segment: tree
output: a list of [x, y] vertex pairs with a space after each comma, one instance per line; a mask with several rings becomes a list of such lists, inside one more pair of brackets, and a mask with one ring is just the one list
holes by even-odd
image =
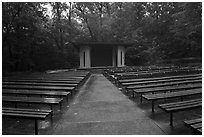
[[135, 43], [127, 51], [127, 61], [131, 65], [141, 65], [155, 63], [166, 59], [170, 59], [188, 57], [201, 57], [202, 53], [202, 2], [184, 2], [186, 3], [162, 2], [67, 2], [40, 2], [20, 2], [16, 3], [10, 2], [2, 2], [2, 30], [3, 70], [11, 70], [15, 71], [30, 70], [42, 70], [60, 68], [67, 68], [76, 67], [79, 61], [77, 53], [73, 46], [72, 42], [106, 42]]

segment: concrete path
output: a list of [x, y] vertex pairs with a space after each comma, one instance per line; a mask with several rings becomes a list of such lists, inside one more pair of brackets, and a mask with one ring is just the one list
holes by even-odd
[[119, 91], [117, 87], [116, 87], [108, 80], [101, 74], [92, 74], [88, 80], [83, 86], [80, 90], [76, 98], [72, 103], [67, 111], [63, 113], [61, 118], [53, 130], [51, 134], [64, 135], [115, 135], [133, 135], [131, 134], [138, 135], [159, 135], [164, 133], [155, 122], [145, 115], [145, 113], [139, 108], [129, 99]]

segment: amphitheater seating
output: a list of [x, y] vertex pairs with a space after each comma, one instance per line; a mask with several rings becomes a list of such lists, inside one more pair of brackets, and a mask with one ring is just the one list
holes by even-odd
[[[201, 71], [203, 70], [199, 67], [179, 67], [175, 66], [159, 67], [154, 66], [152, 67], [133, 67], [127, 68], [121, 69], [123, 68], [112, 70], [107, 70], [106, 74], [109, 75], [112, 80], [115, 81], [116, 85], [124, 89], [127, 93], [132, 92], [132, 96], [135, 100], [136, 94], [140, 94], [140, 103], [144, 97], [147, 101], [151, 101], [152, 107], [152, 112], [154, 112], [155, 101], [162, 100], [170, 99], [170, 103], [162, 104], [158, 106], [166, 112], [170, 113], [170, 125], [173, 126], [173, 113], [178, 111], [191, 109], [198, 108], [202, 106], [202, 99], [196, 98], [202, 94], [202, 76]], [[183, 98], [187, 96], [190, 98], [194, 95], [193, 99], [184, 101], [183, 102]], [[198, 128], [201, 132], [200, 124], [194, 125], [194, 128]], [[175, 98], [181, 98], [181, 101], [177, 102]]]
[[2, 108], [2, 114], [3, 118], [13, 118], [28, 119], [33, 119], [35, 122], [35, 135], [38, 135], [38, 120], [44, 120], [50, 115], [52, 111], [50, 110], [34, 109], [17, 108]]
[[173, 113], [180, 111], [186, 110], [189, 109], [197, 108], [202, 107], [202, 99], [194, 99], [192, 100], [184, 101], [169, 103], [164, 104], [160, 104], [158, 107], [165, 111], [165, 112], [170, 113], [170, 125], [173, 126]]
[[147, 100], [152, 102], [152, 112], [154, 112], [154, 105], [155, 101], [163, 99], [177, 98], [181, 98], [182, 101], [183, 99], [183, 97], [195, 95], [202, 94], [202, 89], [190, 89], [192, 90], [187, 90], [175, 92], [163, 93], [156, 94], [152, 94], [142, 95], [143, 98]]
[[193, 130], [193, 134], [194, 133], [202, 134], [202, 118], [195, 118], [197, 119], [193, 119], [184, 121], [184, 124], [189, 127]]
[[[64, 72], [62, 73], [36, 73], [28, 75], [18, 75], [6, 77], [3, 77], [2, 88], [2, 94], [3, 92], [2, 100], [3, 106], [2, 110], [2, 114], [3, 118], [8, 118], [33, 119], [35, 122], [35, 134], [38, 134], [38, 120], [43, 120], [51, 114], [52, 117], [53, 113], [53, 105], [59, 105], [61, 111], [62, 105], [63, 97], [66, 97], [68, 102], [69, 95], [73, 95], [81, 84], [83, 84], [90, 74], [89, 72]], [[50, 110], [45, 110], [40, 108], [39, 104], [49, 105]], [[32, 104], [39, 109], [28, 109], [24, 107], [28, 104]], [[21, 104], [21, 108], [17, 108], [17, 104]], [[4, 104], [9, 105], [9, 108], [4, 106]], [[14, 104], [14, 108], [12, 104]]]

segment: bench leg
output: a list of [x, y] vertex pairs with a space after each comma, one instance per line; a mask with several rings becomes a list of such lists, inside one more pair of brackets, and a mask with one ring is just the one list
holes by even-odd
[[52, 112], [51, 111], [51, 116], [53, 116], [53, 107], [51, 103], [50, 108]]
[[135, 97], [134, 93], [134, 90], [132, 90], [132, 95], [133, 99]]
[[70, 92], [71, 98], [73, 95], [73, 90], [71, 90]]
[[154, 101], [152, 101], [152, 113], [154, 113]]
[[140, 101], [141, 105], [143, 100], [142, 99], [142, 92], [140, 95]]
[[171, 111], [170, 116], [170, 126], [173, 126], [173, 113]]
[[62, 101], [58, 104], [60, 104], [60, 110], [62, 110]]
[[35, 119], [35, 135], [38, 135], [38, 121], [39, 120]]
[[67, 94], [67, 99], [66, 97], [67, 100], [67, 104], [69, 101], [69, 96]]

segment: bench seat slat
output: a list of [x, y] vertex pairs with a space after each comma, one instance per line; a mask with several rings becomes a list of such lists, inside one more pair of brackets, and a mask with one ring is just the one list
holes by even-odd
[[139, 89], [135, 89], [134, 92], [139, 94], [140, 93], [145, 93], [160, 92], [168, 91], [177, 90], [185, 90], [197, 88], [202, 88], [202, 84], [198, 84], [194, 85], [179, 85], [168, 87], [163, 87], [151, 88]]
[[76, 87], [63, 87], [49, 86], [50, 87], [46, 86], [48, 87], [44, 86], [27, 86], [13, 85], [2, 85], [2, 88], [5, 89], [29, 89], [33, 90], [31, 89], [37, 90], [35, 89], [42, 90], [65, 90], [63, 91], [69, 90], [67, 91], [72, 90]]
[[191, 72], [192, 73], [197, 73], [195, 72], [200, 73], [201, 70], [177, 70], [175, 71], [160, 71], [156, 72], [144, 73], [131, 74], [117, 75], [115, 76], [118, 76], [122, 78], [126, 78], [137, 77], [149, 76], [161, 74], [173, 74], [171, 73], [175, 74], [174, 73], [180, 74], [178, 73], [187, 73]]
[[192, 128], [197, 129], [202, 128], [202, 123], [196, 123], [198, 124], [194, 124], [190, 125]]
[[43, 83], [53, 83], [53, 84], [57, 83], [61, 84], [59, 83], [66, 84], [68, 83], [73, 84], [78, 84], [82, 81], [74, 80], [68, 80], [64, 81], [56, 80], [38, 80], [34, 79], [32, 80], [4, 80], [2, 81], [9, 82], [28, 82]]
[[135, 82], [146, 81], [153, 80], [151, 81], [156, 80], [168, 79], [177, 78], [182, 78], [191, 77], [195, 77], [202, 76], [202, 74], [194, 74], [192, 75], [183, 75], [175, 76], [163, 77], [149, 78], [135, 79], [128, 79], [120, 80], [118, 81], [122, 83], [127, 82]]
[[28, 94], [33, 95], [54, 95], [58, 96], [56, 95], [61, 96], [68, 96], [66, 95], [70, 94], [70, 92], [66, 92], [60, 91], [62, 92], [54, 91], [48, 91], [34, 90], [29, 91], [31, 90], [20, 90], [6, 89], [2, 89], [2, 93], [5, 94], [23, 94], [30, 95]]
[[25, 111], [15, 110], [2, 110], [3, 113], [11, 113], [24, 114], [30, 114], [41, 115], [45, 114], [46, 115], [50, 114], [47, 112], [37, 112], [31, 111], [33, 112], [29, 111]]
[[2, 99], [3, 102], [14, 102], [29, 103], [42, 103], [53, 104], [57, 104], [63, 100], [60, 98], [44, 98], [30, 97], [15, 97], [3, 96]]
[[54, 83], [40, 83], [26, 82], [2, 82], [3, 85], [24, 85], [39, 86], [55, 86], [70, 87], [74, 87], [78, 85], [79, 84], [73, 84], [69, 83], [71, 84], [67, 83], [69, 84]]
[[199, 98], [199, 99], [188, 100], [186, 101], [175, 102], [171, 103], [161, 104], [158, 106], [165, 108], [174, 107], [182, 105], [190, 104], [195, 103], [202, 102], [202, 99]]
[[195, 104], [187, 105], [183, 106], [179, 106], [172, 108], [167, 108], [166, 111], [168, 112], [172, 111], [170, 112], [175, 111], [182, 110], [194, 108], [198, 107], [202, 107], [202, 103], [199, 103]]
[[201, 128], [197, 129], [201, 134], [202, 132], [202, 126]]
[[202, 118], [198, 118], [196, 119], [195, 119], [184, 121], [185, 124], [189, 125], [202, 122]]
[[14, 117], [23, 118], [27, 118], [31, 119], [29, 118], [37, 119], [35, 118], [40, 119], [44, 119], [48, 116], [44, 114], [40, 115], [30, 114], [28, 114], [13, 113], [11, 113], [5, 112], [7, 113], [2, 112], [2, 116], [5, 117]]
[[2, 110], [7, 110], [20, 111], [34, 112], [43, 112], [50, 113], [53, 111], [46, 109], [36, 109], [22, 108], [13, 108], [7, 107], [3, 107]]
[[169, 98], [173, 98], [177, 97], [186, 96], [198, 94], [201, 94], [202, 93], [202, 89], [195, 89], [191, 90], [188, 90], [175, 92], [165, 93], [153, 94], [143, 95], [143, 99], [144, 98], [148, 100], [155, 100]]
[[127, 83], [123, 83], [121, 84], [125, 86], [134, 85], [145, 85], [143, 84], [147, 85], [152, 84], [165, 83], [176, 82], [181, 81], [196, 80], [202, 79], [202, 77], [195, 77], [191, 78], [187, 78], [173, 79], [159, 80], [148, 81], [142, 82], [133, 82]]
[[166, 86], [171, 86], [175, 85], [188, 84], [198, 83], [202, 83], [202, 80], [192, 80], [188, 81], [176, 82], [169, 83], [159, 84], [154, 85], [156, 84], [149, 85], [135, 86], [128, 86], [127, 89], [135, 89], [148, 88], [152, 88]]

